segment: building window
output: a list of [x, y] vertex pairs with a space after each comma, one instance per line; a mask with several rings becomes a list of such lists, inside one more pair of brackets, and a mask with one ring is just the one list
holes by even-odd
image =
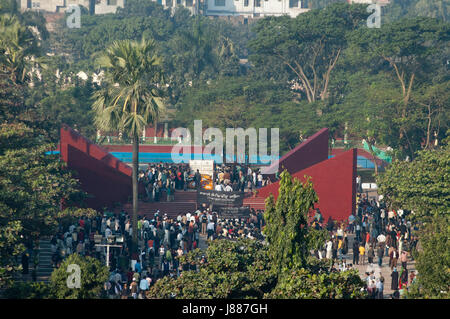
[[249, 0], [244, 0], [244, 7], [248, 7], [249, 5]]
[[216, 5], [214, 6], [225, 6], [225, 0], [215, 0], [214, 4]]
[[172, 0], [166, 0], [165, 2], [167, 7], [172, 7]]
[[38, 2], [33, 2], [32, 5], [33, 8], [39, 8], [40, 7], [40, 3]]
[[248, 18], [244, 18], [244, 25], [247, 25], [248, 23]]
[[289, 7], [292, 8], [298, 8], [299, 6], [299, 0], [289, 0]]
[[255, 0], [255, 7], [261, 7], [261, 0]]
[[27, 0], [27, 8], [32, 8], [32, 4], [31, 0]]
[[186, 6], [188, 7], [192, 7], [193, 5], [193, 0], [186, 0]]
[[116, 6], [117, 4], [117, 0], [107, 0], [107, 5], [112, 6]]

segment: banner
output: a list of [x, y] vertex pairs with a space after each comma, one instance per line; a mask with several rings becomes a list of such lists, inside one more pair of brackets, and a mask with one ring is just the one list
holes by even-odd
[[236, 191], [228, 192], [224, 191], [204, 190], [202, 189], [197, 191], [197, 202], [200, 206], [204, 203], [208, 205], [212, 204], [216, 206], [223, 206], [242, 207], [244, 198], [244, 193]]
[[214, 172], [214, 160], [190, 160], [189, 163], [190, 169], [195, 173], [198, 169], [201, 175], [202, 174], [208, 175], [212, 177]]
[[230, 207], [218, 206], [212, 209], [218, 213], [218, 217], [222, 219], [229, 219], [244, 218], [248, 218], [250, 215], [250, 208], [248, 207]]

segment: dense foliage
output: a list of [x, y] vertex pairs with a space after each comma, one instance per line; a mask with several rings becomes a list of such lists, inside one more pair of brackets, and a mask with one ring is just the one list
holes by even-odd
[[78, 181], [73, 178], [73, 174], [65, 168], [63, 163], [54, 155], [44, 154], [55, 146], [49, 143], [36, 131], [21, 123], [15, 124], [0, 124], [0, 231], [0, 272], [6, 279], [8, 274], [17, 269], [18, 265], [16, 258], [24, 251], [24, 245], [28, 245], [39, 237], [53, 234], [57, 227], [62, 215], [69, 215], [72, 208], [68, 208], [63, 212], [63, 204], [69, 207], [74, 203], [81, 204], [85, 194], [79, 190]]
[[[94, 299], [102, 297], [102, 293], [104, 290], [104, 283], [108, 280], [109, 274], [109, 269], [98, 260], [91, 257], [83, 257], [77, 254], [72, 254], [65, 259], [61, 264], [60, 268], [54, 270], [51, 276], [50, 281], [51, 294], [52, 298], [61, 299]], [[68, 281], [71, 282], [69, 277], [75, 274], [69, 267], [71, 264], [79, 266], [80, 272], [80, 288], [69, 288]]]
[[[181, 265], [196, 265], [197, 270], [183, 271], [182, 276], [176, 279], [166, 277], [158, 281], [146, 295], [150, 298], [179, 298], [183, 299], [196, 298], [303, 298], [311, 299], [322, 298], [365, 298], [364, 284], [356, 271], [346, 272], [330, 272], [330, 262], [315, 259], [310, 256], [309, 245], [323, 240], [322, 235], [317, 233], [309, 236], [310, 231], [306, 226], [306, 220], [309, 209], [317, 199], [310, 181], [303, 184], [297, 180], [293, 181], [287, 171], [281, 174], [281, 185], [282, 193], [274, 205], [270, 199], [267, 206], [265, 233], [268, 241], [264, 243], [243, 238], [237, 241], [221, 240], [212, 241], [205, 252], [197, 249], [179, 258]], [[203, 253], [206, 258], [206, 263], [201, 262]]]
[[432, 218], [431, 222], [425, 224], [420, 231], [420, 237], [421, 249], [417, 252], [416, 259], [416, 268], [419, 274], [417, 284], [409, 290], [409, 298], [449, 298], [450, 268], [450, 223], [448, 213], [445, 217], [437, 215]]
[[319, 273], [313, 273], [306, 269], [302, 268], [297, 270], [287, 271], [279, 280], [276, 288], [269, 294], [266, 297], [273, 299], [354, 299], [366, 297], [366, 292], [362, 289], [364, 285], [359, 275], [357, 270], [343, 272]]
[[201, 253], [198, 249], [180, 258], [180, 264], [196, 264], [199, 268], [199, 272], [193, 271], [183, 272], [182, 276], [176, 280], [166, 277], [158, 281], [150, 290], [147, 295], [150, 298], [179, 298], [183, 299], [198, 298], [261, 298], [274, 287], [276, 275], [270, 266], [266, 247], [256, 241], [247, 239], [238, 241], [218, 240], [211, 242], [204, 254], [207, 259], [207, 264], [201, 264], [199, 258]]
[[309, 180], [303, 183], [297, 179], [293, 179], [289, 173], [285, 170], [280, 175], [280, 185], [276, 202], [274, 200], [273, 195], [266, 199], [266, 208], [264, 216], [267, 224], [264, 230], [269, 246], [269, 255], [273, 265], [279, 271], [283, 271], [297, 267], [302, 267], [306, 266], [306, 260], [309, 253], [309, 245], [307, 240], [308, 226], [308, 216], [318, 199], [312, 184]]
[[434, 214], [443, 215], [448, 215], [450, 208], [450, 145], [446, 144], [441, 149], [421, 151], [417, 158], [410, 162], [405, 162], [395, 161], [385, 172], [377, 178], [377, 182], [380, 187], [380, 194], [383, 194], [387, 203], [394, 209], [408, 209], [415, 213], [411, 215], [421, 221], [428, 221]]

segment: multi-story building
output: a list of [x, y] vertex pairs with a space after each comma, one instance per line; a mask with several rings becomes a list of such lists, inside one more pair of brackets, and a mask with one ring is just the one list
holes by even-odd
[[189, 10], [191, 14], [195, 15], [200, 13], [200, 4], [205, 0], [152, 0], [150, 1], [156, 2], [162, 5], [165, 9], [169, 9], [169, 8], [173, 10], [178, 6], [182, 6]]
[[98, 14], [115, 13], [118, 7], [124, 7], [125, 0], [20, 0], [20, 8], [23, 10], [37, 10], [54, 13], [59, 13], [64, 12], [68, 9], [70, 5], [80, 5], [85, 7], [92, 13]]
[[205, 15], [210, 16], [242, 16], [250, 18], [259, 17], [288, 15], [295, 18], [298, 14], [308, 11], [308, 9], [302, 7], [302, 2], [299, 0], [205, 0], [206, 2]]
[[252, 18], [268, 16], [273, 16], [288, 15], [292, 17], [296, 17], [299, 14], [309, 10], [302, 7], [302, 2], [299, 0], [151, 0], [161, 4], [165, 8], [175, 8], [180, 5], [185, 7], [190, 10], [192, 14], [197, 14], [201, 12], [204, 16], [221, 17], [237, 17]]
[[390, 3], [390, 0], [348, 0], [346, 1], [350, 4], [356, 3], [357, 4], [373, 4], [386, 5]]

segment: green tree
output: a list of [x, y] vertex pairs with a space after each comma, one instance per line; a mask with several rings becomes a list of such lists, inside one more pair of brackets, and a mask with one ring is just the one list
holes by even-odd
[[307, 240], [308, 226], [308, 214], [318, 199], [312, 184], [309, 180], [303, 183], [296, 179], [292, 179], [291, 175], [285, 169], [280, 175], [280, 180], [279, 195], [275, 203], [273, 195], [266, 199], [266, 209], [264, 215], [267, 224], [264, 229], [264, 233], [269, 244], [269, 255], [273, 265], [278, 271], [282, 271], [296, 267], [301, 268], [306, 266], [307, 258], [309, 254], [309, 245]]
[[384, 195], [386, 201], [393, 209], [407, 209], [414, 212], [413, 216], [420, 221], [426, 221], [435, 214], [444, 215], [448, 214], [450, 207], [450, 145], [446, 144], [439, 149], [420, 151], [418, 156], [411, 162], [394, 161], [385, 172], [377, 177], [377, 183], [379, 186], [379, 193]]
[[[57, 227], [62, 214], [70, 214], [72, 204], [81, 205], [85, 194], [79, 190], [79, 183], [56, 155], [46, 155], [46, 151], [54, 149], [55, 145], [49, 143], [44, 139], [41, 131], [33, 130], [22, 123], [10, 124], [2, 123], [0, 127], [0, 247], [1, 254], [0, 261], [0, 272], [1, 278], [6, 280], [12, 272], [18, 269], [17, 258], [23, 251], [26, 245], [42, 236], [53, 234]], [[63, 202], [67, 208], [63, 211]]]
[[[158, 281], [152, 286], [147, 294], [147, 298], [169, 298], [173, 297], [182, 299], [197, 298], [205, 299], [216, 298], [261, 298], [274, 287], [276, 278], [275, 274], [270, 266], [266, 247], [258, 241], [246, 239], [241, 239], [237, 241], [221, 240], [213, 240], [204, 253], [197, 249], [180, 258], [180, 264], [196, 264], [200, 271], [185, 271], [182, 276], [176, 279], [166, 277]], [[202, 253], [207, 257], [206, 265], [200, 262]]]
[[52, 293], [49, 285], [43, 282], [14, 282], [14, 284], [5, 289], [4, 297], [8, 299], [47, 299], [52, 298]]
[[408, 289], [415, 292], [408, 293], [408, 297], [417, 298], [449, 298], [450, 268], [450, 247], [449, 243], [450, 233], [450, 222], [448, 215], [444, 216], [434, 215], [430, 222], [423, 225], [419, 233], [421, 249], [417, 252], [416, 261], [416, 268], [418, 271], [418, 278], [417, 285], [418, 289]]
[[386, 81], [395, 81], [395, 86], [401, 94], [401, 99], [394, 104], [396, 115], [394, 123], [398, 131], [397, 138], [401, 153], [406, 153], [412, 158], [420, 146], [421, 138], [414, 138], [417, 133], [416, 120], [416, 106], [413, 99], [414, 93], [426, 84], [439, 80], [436, 75], [446, 71], [446, 61], [442, 59], [445, 54], [449, 38], [449, 25], [432, 18], [417, 18], [413, 19], [404, 19], [388, 24], [383, 24], [380, 29], [360, 28], [349, 36], [351, 56], [360, 56], [373, 71], [391, 73], [392, 77], [387, 77]]
[[96, 139], [96, 132], [94, 122], [94, 113], [92, 109], [92, 95], [94, 91], [92, 83], [80, 83], [75, 86], [64, 89], [56, 89], [55, 92], [44, 98], [37, 103], [35, 111], [38, 118], [42, 121], [48, 122], [54, 124], [48, 130], [50, 136], [57, 138], [59, 137], [59, 131], [62, 124], [66, 124], [73, 128], [75, 128], [84, 136], [92, 140]]
[[[107, 267], [101, 264], [99, 260], [91, 257], [84, 257], [77, 254], [72, 254], [64, 260], [59, 268], [54, 270], [50, 278], [50, 285], [54, 298], [61, 299], [93, 299], [100, 298], [103, 290], [105, 282], [107, 282], [109, 276], [109, 272]], [[80, 288], [68, 288], [68, 282], [75, 284], [76, 280], [72, 281], [70, 276], [74, 276], [75, 272], [71, 272], [70, 265], [77, 265], [80, 270]]]
[[298, 84], [299, 89], [309, 102], [313, 102], [328, 99], [330, 95], [329, 86], [332, 75], [343, 49], [347, 46], [346, 35], [359, 27], [368, 15], [363, 6], [338, 3], [320, 10], [315, 9], [299, 15], [294, 20], [287, 16], [279, 17], [270, 17], [260, 20], [255, 27], [256, 38], [250, 41], [249, 45], [253, 53], [250, 57], [252, 61], [262, 72], [277, 73], [288, 73], [287, 79]]
[[276, 288], [265, 297], [272, 299], [364, 299], [367, 295], [364, 289], [364, 283], [361, 279], [357, 270], [341, 272], [334, 272], [330, 273], [324, 272], [316, 274], [303, 268], [299, 269], [287, 271], [279, 280]]
[[448, 1], [436, 0], [391, 0], [388, 6], [385, 7], [383, 11], [383, 19], [388, 22], [398, 21], [399, 20], [406, 17], [411, 18], [420, 16], [423, 17], [430, 17], [439, 19], [445, 21], [449, 21], [450, 5]]
[[139, 137], [146, 126], [157, 121], [164, 109], [162, 98], [162, 93], [159, 87], [162, 83], [161, 59], [157, 54], [154, 41], [142, 39], [141, 43], [129, 40], [114, 42], [98, 60], [99, 66], [105, 68], [106, 72], [105, 84], [99, 91], [95, 92], [93, 107], [96, 116], [95, 120], [98, 128], [105, 131], [121, 131], [126, 134], [132, 139], [133, 149], [132, 161], [133, 167], [132, 177], [133, 189], [133, 212], [132, 216], [133, 238], [133, 249], [137, 249], [137, 225], [138, 203], [138, 169]]

